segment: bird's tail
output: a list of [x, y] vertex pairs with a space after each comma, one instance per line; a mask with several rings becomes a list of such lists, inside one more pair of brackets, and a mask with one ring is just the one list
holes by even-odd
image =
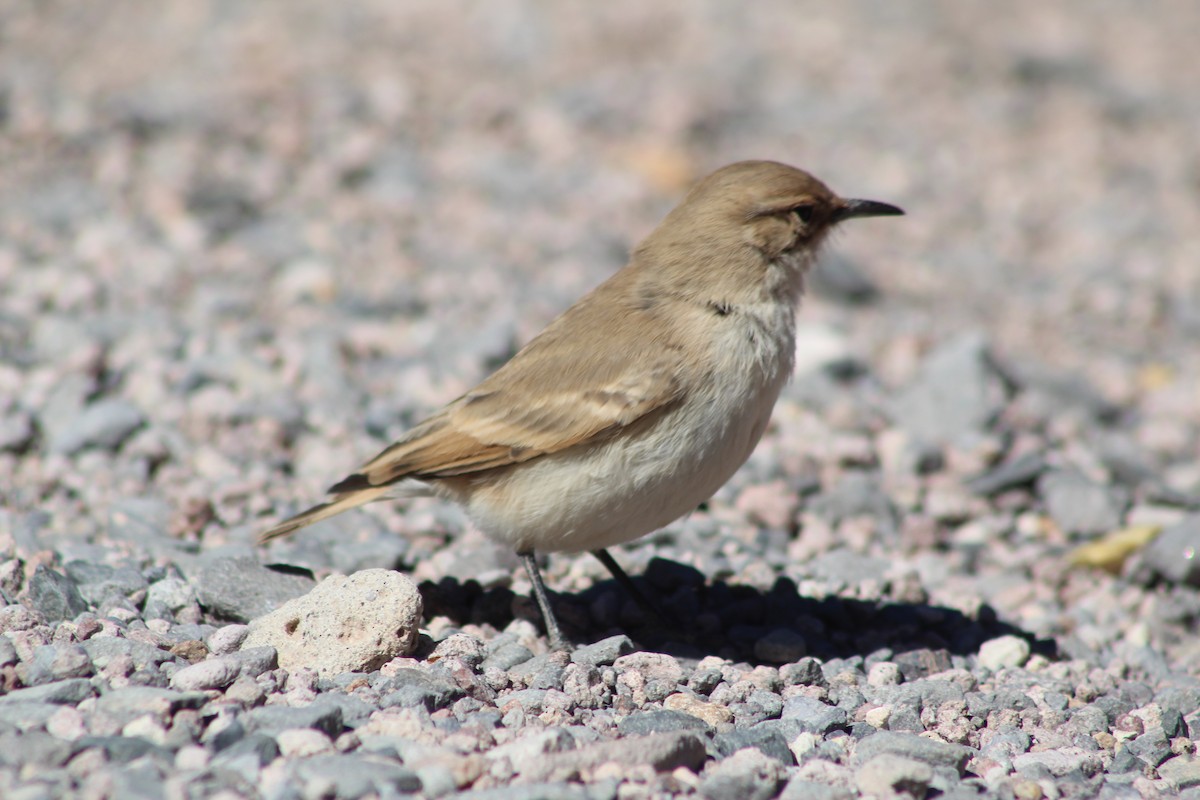
[[331, 500], [308, 509], [276, 525], [258, 536], [260, 544], [276, 538], [289, 535], [297, 530], [348, 510], [387, 497], [395, 491], [394, 486], [378, 486], [376, 487], [356, 489], [335, 494]]

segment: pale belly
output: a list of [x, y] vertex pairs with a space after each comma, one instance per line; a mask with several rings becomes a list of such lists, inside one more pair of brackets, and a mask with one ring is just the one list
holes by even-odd
[[761, 341], [743, 369], [727, 370], [724, 385], [708, 385], [682, 406], [669, 412], [633, 436], [618, 436], [590, 447], [578, 447], [513, 467], [501, 474], [446, 492], [462, 503], [475, 524], [486, 534], [520, 552], [575, 552], [603, 548], [636, 539], [689, 513], [715, 493], [749, 457], [767, 425], [773, 406], [790, 371], [791, 353], [780, 348], [791, 344], [787, 340], [764, 355]]

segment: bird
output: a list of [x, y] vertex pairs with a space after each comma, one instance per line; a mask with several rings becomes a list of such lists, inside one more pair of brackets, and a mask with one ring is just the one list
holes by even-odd
[[805, 277], [831, 230], [848, 219], [905, 214], [899, 207], [879, 201], [842, 198], [809, 173], [776, 161], [756, 160], [729, 164], [702, 178], [633, 251], [627, 264], [565, 311], [488, 378], [423, 421], [328, 490], [329, 499], [275, 525], [259, 537], [263, 543], [369, 502], [428, 494], [458, 503], [483, 534], [515, 551], [527, 571], [552, 649], [571, 649], [550, 604], [535, 554], [592, 552], [639, 602], [647, 602], [607, 549], [637, 539], [693, 511], [716, 492], [749, 457], [764, 432], [777, 399], [793, 368], [796, 315]]

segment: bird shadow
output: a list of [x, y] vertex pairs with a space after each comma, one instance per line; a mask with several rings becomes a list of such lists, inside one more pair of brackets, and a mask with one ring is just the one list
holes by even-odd
[[[626, 633], [639, 648], [691, 660], [712, 656], [753, 664], [782, 664], [808, 655], [823, 660], [873, 656], [913, 663], [925, 673], [951, 668], [951, 656], [974, 655], [985, 641], [1008, 634], [1027, 640], [1033, 653], [1057, 658], [1056, 644], [1000, 620], [994, 610], [984, 603], [973, 616], [945, 606], [830, 596], [817, 598], [801, 595], [795, 582], [780, 576], [769, 589], [708, 579], [693, 567], [658, 557], [633, 581], [660, 605], [669, 619], [658, 619], [639, 608], [614, 580], [603, 580], [576, 594], [551, 593], [551, 602], [567, 635], [578, 646]], [[478, 582], [447, 577], [437, 582], [425, 581], [420, 584], [427, 619], [443, 615], [456, 624], [489, 625], [501, 630], [519, 616], [543, 627], [533, 600], [504, 587], [484, 588]]]

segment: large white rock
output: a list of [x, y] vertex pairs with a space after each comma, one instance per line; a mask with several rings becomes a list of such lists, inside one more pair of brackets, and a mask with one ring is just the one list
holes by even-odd
[[396, 657], [410, 654], [416, 646], [423, 610], [421, 597], [412, 581], [400, 573], [383, 569], [367, 569], [348, 576], [331, 576], [308, 593], [249, 623], [250, 631], [242, 645], [243, 649], [267, 645], [277, 649], [279, 667], [289, 670], [304, 667], [314, 669], [324, 677], [350, 671], [372, 671]]

